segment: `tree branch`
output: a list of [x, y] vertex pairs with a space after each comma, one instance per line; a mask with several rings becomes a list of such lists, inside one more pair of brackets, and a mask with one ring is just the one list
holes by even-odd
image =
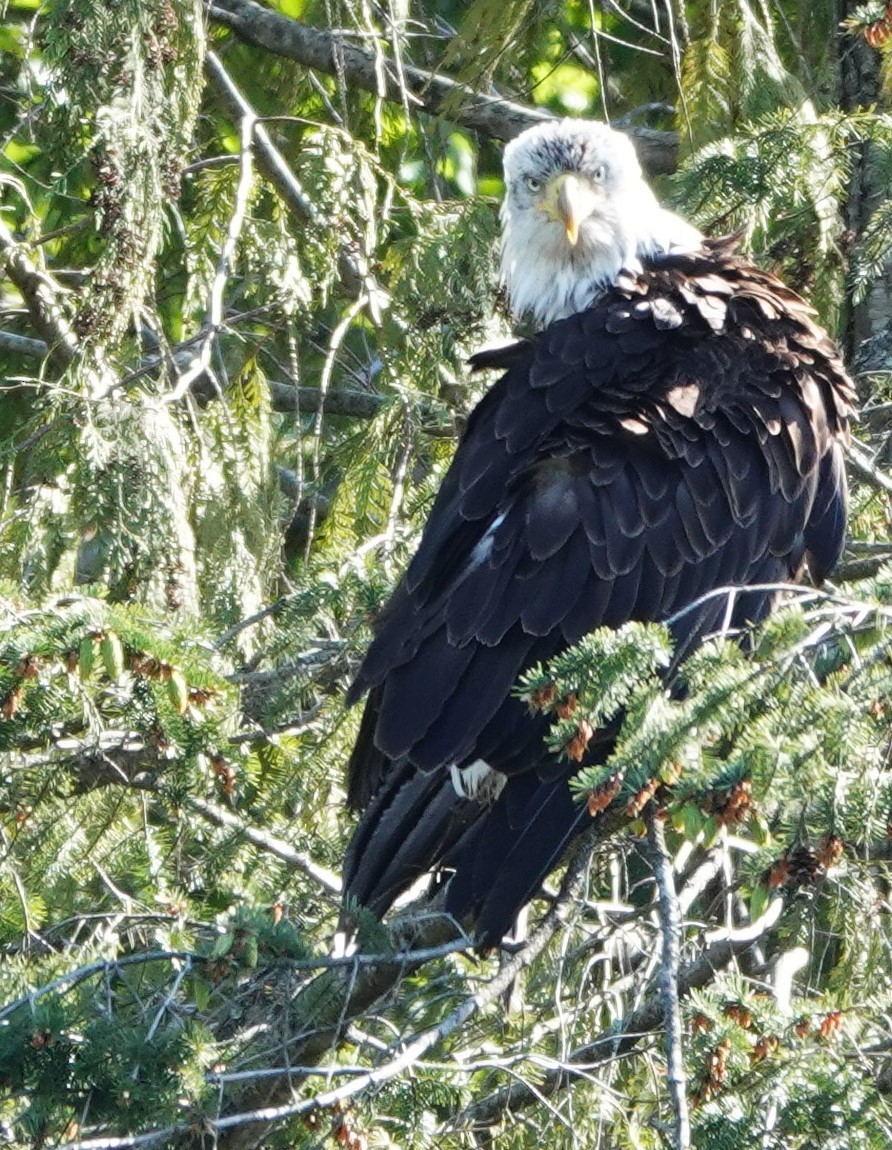
[[52, 351], [64, 366], [68, 366], [78, 354], [78, 343], [64, 310], [59, 303], [60, 288], [50, 276], [39, 268], [26, 253], [24, 245], [17, 242], [12, 232], [4, 221], [0, 218], [0, 269], [4, 269], [10, 280], [19, 291], [28, 309], [32, 325], [48, 349]]
[[[378, 56], [330, 32], [316, 29], [262, 7], [253, 0], [216, 0], [207, 7], [211, 19], [229, 28], [242, 40], [326, 74], [344, 77], [350, 85], [404, 106], [408, 96], [409, 106], [432, 115], [443, 114], [459, 125], [495, 139], [508, 140], [534, 124], [554, 119], [550, 113], [496, 96], [482, 94], [447, 77], [404, 63], [398, 71]], [[628, 129], [642, 164], [651, 176], [676, 170], [678, 141], [676, 133], [633, 127]]]
[[[323, 394], [321, 388], [309, 386], [296, 387], [289, 384], [267, 380], [272, 409], [278, 412], [294, 414], [299, 411], [301, 415], [315, 414], [323, 407], [326, 416], [340, 416], [349, 418], [368, 419], [374, 418], [390, 401], [389, 397], [373, 392], [366, 392], [353, 389], [331, 390]], [[464, 418], [455, 414], [451, 421], [443, 422], [441, 415], [431, 408], [430, 403], [422, 402], [418, 405], [421, 418], [431, 420], [423, 424], [420, 429], [423, 434], [436, 438], [453, 438], [460, 432]]]
[[[219, 1142], [220, 1150], [245, 1150], [261, 1142], [270, 1124], [295, 1115], [337, 1105], [368, 1087], [389, 1080], [418, 1062], [425, 1052], [455, 1032], [483, 1007], [497, 1000], [520, 972], [540, 954], [564, 921], [594, 845], [604, 832], [604, 823], [597, 822], [578, 842], [573, 852], [557, 898], [525, 945], [476, 993], [463, 1000], [443, 1021], [414, 1037], [395, 1058], [334, 1091], [294, 1102], [290, 1078], [256, 1085], [238, 1099], [238, 1107], [212, 1124], [217, 1131], [230, 1131]], [[332, 993], [326, 994], [329, 1021], [319, 1020], [314, 1030], [288, 1045], [288, 1061], [311, 1065], [337, 1045], [354, 1018], [395, 985], [413, 966], [411, 950], [402, 963], [374, 968], [347, 979], [346, 972], [338, 971], [320, 977], [339, 980], [330, 983]], [[412, 948], [444, 945], [462, 936], [456, 924], [446, 916], [438, 913], [424, 927], [422, 936], [413, 940]], [[282, 1025], [285, 1031], [301, 1035], [302, 994], [296, 996]], [[390, 925], [395, 950], [399, 951], [399, 931], [406, 929], [407, 920], [398, 918]], [[317, 984], [309, 986], [307, 997], [311, 1003], [320, 998]], [[262, 1006], [268, 1012], [268, 996]]]
[[[658, 1029], [664, 1019], [662, 994], [654, 994], [618, 1026], [604, 1031], [591, 1042], [573, 1052], [566, 1061], [537, 1080], [535, 1089], [518, 1082], [493, 1093], [468, 1107], [449, 1123], [448, 1130], [483, 1129], [499, 1123], [507, 1113], [540, 1103], [542, 1099], [570, 1086], [578, 1075], [632, 1051], [645, 1036]], [[697, 960], [679, 971], [678, 990], [681, 997], [712, 982], [717, 974], [771, 931], [783, 910], [783, 899], [777, 898], [760, 918], [749, 926], [732, 932], [713, 942]]]
[[862, 480], [872, 486], [887, 493], [892, 495], [892, 478], [880, 469], [871, 458], [868, 452], [852, 441], [847, 447], [847, 454], [851, 470]]
[[386, 403], [386, 398], [378, 393], [346, 389], [329, 391], [324, 395], [319, 387], [304, 386], [296, 387], [289, 384], [267, 380], [273, 411], [287, 413], [316, 414], [324, 403], [325, 414], [366, 419], [374, 418]]
[[342, 888], [341, 880], [335, 873], [317, 863], [304, 853], [296, 850], [277, 836], [247, 824], [231, 811], [196, 796], [190, 796], [185, 803], [208, 821], [222, 828], [233, 830], [260, 849], [278, 858], [295, 871], [303, 872], [333, 894], [339, 895]]
[[675, 888], [671, 860], [667, 850], [662, 819], [652, 800], [645, 809], [644, 815], [651, 858], [653, 864], [659, 899], [662, 959], [660, 969], [660, 994], [664, 1017], [667, 1060], [667, 1082], [675, 1119], [673, 1143], [675, 1150], [688, 1150], [691, 1144], [690, 1127], [686, 1090], [687, 1086], [683, 1058], [683, 1037], [678, 984], [682, 927], [681, 912]]
[[[209, 50], [205, 61], [206, 72], [224, 107], [237, 124], [247, 117], [255, 117], [253, 129], [252, 148], [257, 168], [270, 182], [297, 219], [316, 228], [324, 229], [326, 225], [295, 175], [273, 143], [265, 127], [256, 121], [255, 113], [233, 82], [216, 53]], [[359, 293], [364, 279], [363, 270], [357, 255], [341, 244], [338, 259], [339, 276], [346, 289], [354, 295]]]
[[48, 354], [49, 348], [46, 342], [7, 331], [0, 331], [0, 349], [33, 358], [43, 358]]

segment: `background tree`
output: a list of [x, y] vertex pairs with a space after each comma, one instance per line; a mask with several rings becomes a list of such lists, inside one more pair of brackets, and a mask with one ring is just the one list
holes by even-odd
[[[107, 1148], [187, 1143], [238, 1146], [680, 1146], [671, 1102], [687, 1097], [696, 1146], [887, 1147], [892, 953], [888, 923], [890, 662], [889, 289], [892, 121], [886, 111], [892, 7], [798, 0], [408, 3], [222, 0], [5, 0], [0, 38], [0, 500], [0, 1120], [10, 1143]], [[468, 353], [509, 328], [493, 287], [501, 140], [551, 114], [606, 116], [632, 133], [659, 193], [711, 232], [741, 229], [744, 247], [812, 299], [857, 368], [865, 412], [850, 458], [855, 485], [849, 554], [832, 588], [802, 591], [757, 637], [752, 658], [727, 639], [707, 646], [688, 665], [689, 697], [663, 700], [657, 675], [667, 642], [660, 627], [597, 635], [520, 685], [532, 705], [555, 710], [554, 747], [570, 749], [580, 726], [624, 706], [628, 716], [612, 762], [582, 780], [580, 800], [607, 814], [614, 834], [594, 852], [586, 841], [535, 904], [524, 944], [479, 961], [434, 903], [404, 906], [385, 926], [361, 919], [358, 957], [329, 959], [348, 820], [342, 810], [343, 766], [358, 720], [340, 701], [374, 613], [406, 562], [466, 415], [486, 385], [464, 371]], [[659, 966], [672, 970], [683, 1001], [685, 1083], [666, 1071]], [[685, 922], [675, 946], [657, 912], [671, 870]]]

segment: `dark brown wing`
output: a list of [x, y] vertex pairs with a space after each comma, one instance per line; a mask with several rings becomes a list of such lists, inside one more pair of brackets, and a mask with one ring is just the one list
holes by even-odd
[[[555, 761], [544, 749], [545, 718], [531, 718], [510, 691], [520, 672], [574, 643], [595, 627], [666, 619], [716, 587], [764, 585], [797, 577], [807, 550], [821, 575], [839, 557], [845, 518], [845, 488], [836, 438], [847, 418], [848, 383], [801, 301], [768, 277], [707, 258], [665, 265], [576, 316], [552, 325], [535, 343], [509, 352], [507, 372], [474, 413], [434, 507], [417, 553], [386, 611], [349, 698], [371, 692], [350, 766], [350, 802], [366, 812], [347, 857], [347, 892], [380, 913], [409, 882], [446, 856], [456, 869], [448, 899], [455, 914], [474, 913], [481, 938], [496, 940], [586, 819], [571, 799], [567, 780], [578, 767]], [[480, 759], [509, 779], [492, 807], [461, 799], [450, 782], [450, 767], [467, 767]], [[716, 596], [672, 623], [678, 660], [722, 620], [727, 599]], [[772, 591], [759, 588], [737, 597], [733, 624], [759, 620], [771, 607]]]

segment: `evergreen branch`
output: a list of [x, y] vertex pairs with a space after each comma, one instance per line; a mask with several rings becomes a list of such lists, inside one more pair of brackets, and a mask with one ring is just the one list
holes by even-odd
[[[643, 1038], [658, 1029], [664, 1020], [663, 995], [657, 994], [651, 996], [619, 1025], [604, 1031], [591, 1042], [577, 1049], [566, 1060], [539, 1079], [534, 1087], [518, 1082], [494, 1092], [469, 1106], [448, 1123], [447, 1130], [484, 1129], [500, 1123], [507, 1114], [537, 1104], [560, 1090], [569, 1088], [577, 1077], [634, 1050]], [[776, 898], [763, 915], [749, 926], [731, 931], [710, 944], [698, 959], [680, 969], [678, 976], [678, 994], [684, 998], [693, 990], [708, 986], [719, 972], [769, 934], [776, 924], [783, 909], [783, 899]]]
[[646, 806], [644, 814], [648, 842], [658, 891], [662, 957], [660, 969], [660, 994], [663, 1009], [667, 1060], [667, 1082], [674, 1115], [674, 1150], [689, 1150], [691, 1143], [690, 1121], [686, 1092], [687, 1086], [683, 1057], [683, 1036], [678, 984], [682, 930], [681, 911], [675, 887], [671, 860], [667, 850], [662, 818], [652, 800]]
[[[781, 593], [803, 606], [814, 601], [827, 601], [844, 606], [851, 601], [847, 598], [823, 589], [790, 582], [780, 581], [770, 583], [746, 585], [727, 585], [703, 594], [665, 620], [665, 625], [670, 627], [711, 600], [717, 598], [727, 598], [726, 620], [732, 615], [737, 596], [744, 592], [756, 591]], [[726, 625], [721, 629], [726, 631]]]
[[123, 956], [117, 959], [97, 961], [77, 968], [62, 975], [52, 981], [25, 994], [0, 1008], [0, 1021], [8, 1017], [24, 1006], [31, 1005], [47, 995], [63, 989], [70, 990], [97, 974], [107, 974], [128, 966], [141, 965], [156, 961], [205, 961], [202, 956], [190, 951], [151, 951]]
[[[496, 96], [486, 95], [445, 76], [403, 63], [398, 74], [385, 58], [348, 42], [334, 33], [316, 29], [265, 8], [251, 0], [217, 0], [208, 5], [209, 18], [231, 29], [240, 39], [315, 70], [345, 79], [350, 85], [404, 106], [435, 115], [442, 113], [461, 126], [498, 140], [509, 140], [529, 126], [554, 118], [550, 113]], [[631, 126], [627, 131], [635, 144], [643, 166], [652, 176], [676, 170], [678, 142], [676, 133]]]
[[[288, 1097], [291, 1084], [286, 1080], [277, 1085], [267, 1105], [255, 1108], [241, 1107], [238, 1112], [207, 1122], [216, 1134], [229, 1130], [233, 1133], [219, 1141], [220, 1150], [243, 1150], [258, 1143], [272, 1124], [285, 1119], [337, 1106], [371, 1087], [387, 1082], [415, 1066], [426, 1052], [460, 1029], [476, 1013], [499, 998], [518, 976], [543, 950], [565, 919], [588, 862], [590, 852], [604, 828], [597, 822], [578, 842], [573, 852], [557, 898], [523, 948], [501, 967], [498, 973], [477, 992], [465, 999], [438, 1024], [416, 1035], [396, 1057], [334, 1090], [294, 1102], [274, 1103], [276, 1097]], [[308, 1052], [318, 1057], [337, 1043], [357, 1013], [355, 988], [348, 982], [346, 997], [340, 1005], [335, 1025], [312, 1038], [312, 1046], [305, 1042], [289, 1052], [294, 1061], [309, 1062]], [[378, 997], [398, 981], [407, 968], [403, 965], [380, 968], [384, 975], [376, 988]], [[371, 1004], [366, 992], [364, 1005]]]
[[[140, 747], [137, 752], [127, 751], [123, 745], [134, 738], [129, 732], [103, 732], [104, 741], [67, 739], [81, 744], [73, 748], [77, 754], [69, 764], [76, 777], [74, 786], [75, 794], [90, 791], [104, 785], [120, 785], [162, 795], [162, 784], [149, 770], [159, 766], [160, 760], [156, 754], [147, 762], [148, 747]], [[246, 824], [233, 813], [197, 796], [189, 796], [184, 803], [208, 821], [219, 827], [236, 831], [255, 846], [278, 858], [292, 869], [304, 873], [335, 895], [341, 892], [341, 882], [338, 876], [276, 836]], [[32, 768], [40, 761], [59, 761], [55, 756], [31, 757], [28, 761]], [[119, 752], [118, 757], [112, 758], [112, 752]], [[234, 742], [243, 741], [235, 737]]]
[[[227, 112], [239, 123], [247, 117], [255, 118], [252, 145], [258, 169], [269, 181], [298, 220], [324, 231], [327, 225], [280, 152], [273, 143], [265, 127], [256, 121], [255, 114], [228, 74], [217, 54], [209, 50], [205, 63], [207, 74]], [[351, 294], [358, 294], [365, 278], [357, 256], [346, 244], [341, 244], [338, 257], [338, 268], [342, 283]]]
[[[420, 917], [416, 909], [395, 918], [390, 925], [393, 955], [354, 956], [313, 963], [338, 968], [320, 978], [335, 977], [342, 996], [335, 1006], [335, 1022], [308, 1032], [305, 1025], [299, 1029], [291, 1011], [285, 1021], [301, 1034], [300, 1040], [289, 1045], [289, 1065], [277, 1076], [249, 1079], [244, 1108], [237, 1113], [216, 1120], [208, 1118], [195, 1125], [178, 1124], [134, 1135], [99, 1137], [60, 1144], [59, 1150], [121, 1150], [152, 1145], [176, 1138], [178, 1142], [202, 1144], [207, 1133], [230, 1132], [216, 1144], [229, 1150], [254, 1145], [267, 1127], [278, 1119], [319, 1109], [323, 1095], [303, 1100], [296, 1111], [293, 1105], [274, 1105], [278, 1098], [291, 1097], [295, 1066], [303, 1063], [302, 1072], [307, 1072], [338, 1042], [353, 1020], [423, 962], [467, 947], [468, 941], [450, 917], [426, 909]], [[258, 1014], [265, 1019], [269, 1016], [270, 990], [268, 973], [258, 991]], [[292, 1005], [299, 1010], [303, 998], [299, 994]], [[406, 948], [407, 941], [423, 945]], [[363, 1070], [363, 1090], [368, 1072]], [[262, 1097], [268, 1105], [256, 1105]]]

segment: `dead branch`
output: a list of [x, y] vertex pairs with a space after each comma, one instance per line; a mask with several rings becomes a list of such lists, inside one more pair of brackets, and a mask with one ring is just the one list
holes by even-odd
[[[327, 226], [279, 150], [274, 145], [265, 127], [255, 119], [252, 142], [253, 151], [258, 170], [269, 180], [297, 220], [323, 230]], [[205, 64], [207, 74], [224, 107], [237, 124], [255, 114], [228, 74], [216, 53], [209, 50]], [[338, 269], [342, 283], [351, 294], [358, 294], [365, 278], [357, 254], [342, 244], [338, 256]]]
[[[621, 1026], [604, 1031], [591, 1042], [579, 1048], [563, 1063], [538, 1079], [534, 1089], [524, 1083], [516, 1082], [472, 1104], [450, 1121], [448, 1130], [488, 1128], [502, 1121], [506, 1114], [534, 1105], [573, 1084], [578, 1076], [633, 1050], [642, 1039], [659, 1028], [664, 1018], [663, 1000], [659, 993], [648, 998], [640, 1008], [624, 1019]], [[784, 901], [777, 897], [764, 914], [749, 926], [726, 934], [712, 943], [698, 959], [680, 970], [678, 980], [680, 998], [707, 985], [734, 960], [768, 935], [779, 919]]]
[[858, 478], [872, 486], [887, 493], [892, 495], [892, 478], [879, 468], [866, 450], [853, 442], [847, 446], [847, 456], [851, 470]]
[[667, 1062], [667, 1083], [674, 1114], [673, 1150], [688, 1150], [691, 1144], [690, 1121], [687, 1103], [687, 1087], [683, 1056], [683, 1037], [678, 985], [682, 928], [681, 911], [674, 881], [672, 862], [667, 850], [662, 820], [654, 802], [649, 802], [644, 813], [650, 854], [658, 891], [661, 938], [660, 993], [664, 1019]]

